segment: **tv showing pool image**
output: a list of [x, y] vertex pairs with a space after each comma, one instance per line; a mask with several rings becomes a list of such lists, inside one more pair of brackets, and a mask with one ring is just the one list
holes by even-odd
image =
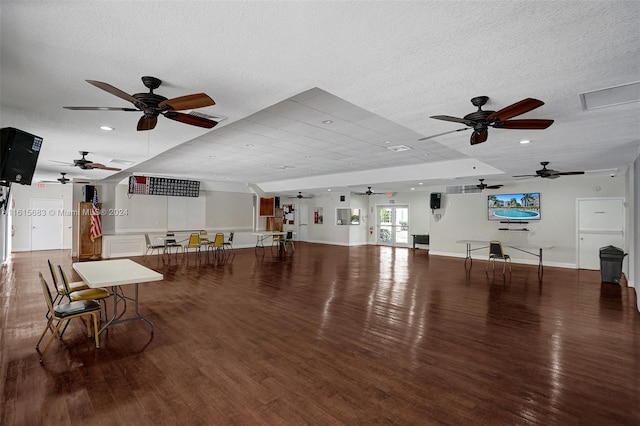
[[488, 195], [488, 220], [511, 221], [521, 221], [538, 220], [541, 218], [540, 213], [540, 193], [515, 193], [511, 194], [496, 194]]

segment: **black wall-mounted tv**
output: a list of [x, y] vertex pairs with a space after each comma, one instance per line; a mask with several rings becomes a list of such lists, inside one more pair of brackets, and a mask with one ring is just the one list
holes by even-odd
[[535, 193], [524, 193], [496, 194], [488, 195], [488, 219], [498, 221], [522, 221], [541, 220], [540, 199], [540, 193]]

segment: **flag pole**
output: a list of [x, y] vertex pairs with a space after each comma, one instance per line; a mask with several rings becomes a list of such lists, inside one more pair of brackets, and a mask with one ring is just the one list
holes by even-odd
[[94, 238], [92, 244], [93, 248], [92, 255], [90, 258], [90, 260], [96, 260], [100, 259], [100, 257], [96, 255], [96, 240], [99, 238]]

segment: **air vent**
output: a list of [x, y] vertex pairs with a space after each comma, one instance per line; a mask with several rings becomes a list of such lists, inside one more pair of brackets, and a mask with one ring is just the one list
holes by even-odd
[[115, 159], [110, 159], [109, 162], [112, 163], [123, 165], [132, 165], [136, 163], [133, 161], [121, 159], [117, 159], [113, 158]]
[[482, 190], [475, 185], [458, 185], [456, 186], [447, 186], [446, 189], [446, 194], [459, 194], [476, 193], [480, 193]]
[[640, 101], [640, 82], [636, 82], [588, 92], [580, 94], [580, 99], [583, 110], [589, 110], [607, 107]]
[[188, 112], [185, 112], [190, 115], [202, 118], [208, 119], [213, 121], [220, 122], [226, 119], [226, 117], [220, 116], [215, 116], [207, 114], [202, 113], [194, 110], [192, 110]]
[[409, 150], [413, 149], [411, 147], [404, 145], [399, 145], [395, 146], [391, 146], [387, 147], [387, 149], [395, 152], [400, 152]]

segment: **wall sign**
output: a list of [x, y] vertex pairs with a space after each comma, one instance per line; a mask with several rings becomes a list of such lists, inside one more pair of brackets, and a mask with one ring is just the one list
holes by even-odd
[[188, 180], [156, 177], [136, 176], [130, 176], [128, 194], [156, 195], [174, 196], [195, 197], [199, 197], [199, 192], [200, 182]]

